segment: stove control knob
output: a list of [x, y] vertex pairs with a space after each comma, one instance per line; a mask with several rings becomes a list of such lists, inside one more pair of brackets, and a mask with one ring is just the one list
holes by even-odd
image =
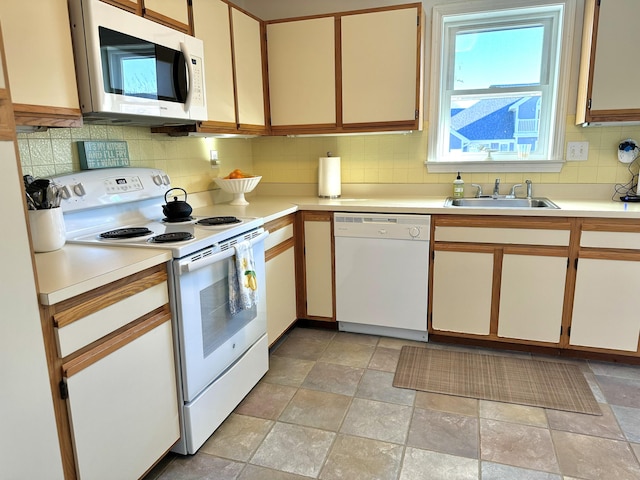
[[156, 185], [160, 186], [163, 184], [163, 180], [161, 176], [157, 174], [152, 176], [153, 181]]
[[66, 200], [70, 198], [71, 196], [71, 192], [68, 187], [67, 185], [64, 185], [59, 189], [61, 197]]
[[409, 234], [412, 238], [416, 238], [419, 237], [421, 232], [419, 227], [415, 226], [409, 228]]
[[166, 175], [163, 175], [163, 184], [166, 185], [170, 185], [170, 180], [168, 176], [168, 175], [164, 174]]
[[86, 191], [82, 183], [78, 183], [73, 186], [73, 192], [78, 196], [84, 196], [86, 193]]

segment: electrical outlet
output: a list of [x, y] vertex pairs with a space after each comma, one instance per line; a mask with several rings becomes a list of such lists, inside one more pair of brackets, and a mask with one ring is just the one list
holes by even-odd
[[215, 169], [220, 167], [220, 163], [217, 150], [210, 150], [210, 164], [212, 169]]
[[566, 161], [588, 161], [588, 156], [589, 142], [567, 142]]

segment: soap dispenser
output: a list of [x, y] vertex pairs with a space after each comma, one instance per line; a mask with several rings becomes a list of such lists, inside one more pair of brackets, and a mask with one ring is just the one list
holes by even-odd
[[464, 182], [461, 177], [460, 172], [458, 172], [457, 176], [453, 183], [453, 197], [456, 198], [462, 198], [464, 195]]

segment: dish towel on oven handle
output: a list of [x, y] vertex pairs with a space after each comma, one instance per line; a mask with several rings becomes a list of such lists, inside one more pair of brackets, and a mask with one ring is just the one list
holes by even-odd
[[255, 269], [255, 265], [250, 241], [243, 241], [235, 244], [235, 261], [229, 262], [229, 305], [231, 314], [234, 315], [242, 310], [249, 309], [256, 305], [258, 293], [258, 287]]

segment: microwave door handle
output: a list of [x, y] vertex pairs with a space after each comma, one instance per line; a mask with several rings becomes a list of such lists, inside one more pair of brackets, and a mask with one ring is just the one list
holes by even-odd
[[187, 112], [189, 111], [191, 105], [193, 94], [193, 67], [191, 61], [191, 57], [188, 50], [187, 46], [185, 42], [180, 42], [180, 48], [185, 60], [188, 76], [187, 95], [184, 106], [184, 111]]
[[[180, 263], [178, 271], [180, 275], [186, 274], [208, 266], [226, 259], [235, 255], [235, 248], [230, 248], [226, 250], [215, 254], [198, 261], [181, 264]], [[259, 235], [251, 239], [250, 243], [252, 247], [257, 243], [265, 240], [269, 235], [269, 231], [264, 231]]]

